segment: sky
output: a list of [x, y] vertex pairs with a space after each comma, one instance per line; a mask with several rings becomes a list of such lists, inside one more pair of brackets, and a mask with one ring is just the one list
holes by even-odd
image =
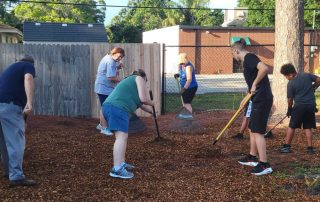
[[[210, 7], [213, 8], [233, 8], [237, 6], [237, 0], [211, 0]], [[118, 14], [118, 12], [123, 8], [113, 7], [107, 7], [106, 13], [105, 24], [109, 24], [110, 23], [112, 18]], [[109, 5], [121, 5], [125, 6], [127, 5], [129, 0], [105, 0], [106, 4]], [[177, 1], [179, 0], [174, 0]]]

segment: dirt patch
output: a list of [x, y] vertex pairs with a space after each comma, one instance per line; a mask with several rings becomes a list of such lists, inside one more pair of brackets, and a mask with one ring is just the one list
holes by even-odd
[[[214, 146], [212, 144], [216, 137], [232, 116], [234, 111], [222, 111], [196, 114], [197, 122], [201, 130], [191, 133], [170, 128], [175, 122], [175, 114], [170, 114], [158, 117], [158, 122], [162, 139], [158, 140], [153, 118], [141, 118], [147, 128], [143, 133], [134, 134], [129, 136], [126, 160], [137, 167], [134, 171], [135, 177], [130, 180], [121, 180], [108, 177], [112, 164], [112, 153], [114, 137], [105, 137], [95, 129], [98, 119], [73, 118], [52, 116], [29, 116], [26, 136], [27, 142], [24, 165], [24, 169], [27, 176], [40, 182], [39, 186], [32, 188], [21, 188], [8, 189], [8, 181], [4, 178], [0, 178], [0, 201], [206, 201], [319, 201], [318, 190], [310, 191], [304, 182], [303, 176], [297, 177], [295, 173], [297, 167], [311, 168], [319, 166], [319, 158], [320, 144], [319, 135], [315, 130], [314, 146], [317, 154], [310, 156], [305, 153], [306, 141], [302, 130], [298, 130], [292, 145], [293, 153], [285, 155], [276, 152], [283, 142], [285, 134], [285, 128], [277, 128], [273, 130], [274, 137], [267, 140], [268, 158], [275, 172], [270, 175], [258, 177], [250, 175], [250, 167], [238, 165], [237, 160], [249, 151], [249, 139], [247, 133], [244, 140], [235, 140], [230, 137], [237, 133], [240, 127], [241, 117], [235, 121]], [[0, 175], [4, 174], [1, 168]]]

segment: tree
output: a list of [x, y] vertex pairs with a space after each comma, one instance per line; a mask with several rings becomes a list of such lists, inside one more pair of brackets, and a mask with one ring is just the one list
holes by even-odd
[[[96, 1], [101, 5], [104, 5], [100, 7], [92, 6], [97, 4], [95, 0], [70, 0], [67, 2], [72, 4], [50, 4], [53, 3], [58, 3], [62, 1], [56, 0], [45, 0], [49, 3], [20, 3], [15, 7], [14, 11], [15, 15], [21, 22], [26, 21], [52, 22], [80, 23], [103, 23], [104, 19], [105, 8], [105, 1], [101, 0]], [[84, 5], [71, 5], [76, 3], [79, 4], [86, 4]], [[43, 2], [43, 0], [37, 0]]]
[[[209, 26], [220, 25], [223, 21], [223, 14], [221, 10], [197, 9], [182, 9], [185, 8], [205, 8], [208, 4], [209, 0], [198, 0], [194, 1], [190, 0], [181, 0], [180, 4], [169, 0], [132, 0], [127, 4], [133, 8], [126, 8], [121, 10], [118, 16], [113, 18], [110, 25], [107, 28], [110, 42], [142, 42], [142, 32], [155, 29], [179, 24], [188, 25]], [[136, 7], [154, 7], [152, 8], [135, 8]], [[165, 9], [167, 8], [181, 8], [179, 9]], [[131, 36], [132, 34], [136, 34], [135, 36]]]
[[281, 75], [280, 70], [281, 66], [286, 63], [290, 62], [297, 68], [298, 72], [303, 71], [304, 63], [303, 65], [304, 59], [303, 49], [304, 39], [304, 20], [303, 16], [304, 12], [303, 0], [276, 0], [275, 25], [275, 48], [274, 69], [273, 74], [272, 89], [274, 96], [274, 112], [276, 121], [280, 119], [279, 117], [283, 116], [286, 113], [287, 105], [283, 103], [287, 103], [286, 94], [286, 86], [287, 82], [285, 78]]
[[[240, 7], [246, 7], [249, 9], [259, 9], [257, 10], [249, 10], [248, 14], [247, 25], [247, 26], [252, 27], [274, 27], [275, 23], [275, 11], [272, 9], [275, 9], [275, 0], [239, 0], [238, 4], [239, 4]], [[314, 12], [313, 10], [307, 10], [310, 9], [320, 9], [320, 0], [305, 0], [304, 2], [304, 6], [306, 10], [304, 16], [305, 26], [310, 28], [313, 24], [313, 20]], [[320, 28], [320, 13], [319, 11], [315, 13], [316, 20], [315, 21], [315, 27]], [[262, 10], [264, 9], [271, 9], [269, 10]]]
[[0, 1], [0, 23], [7, 24], [11, 25], [12, 26], [16, 27], [16, 23], [17, 19], [15, 17], [13, 12], [9, 12], [8, 9], [12, 8], [13, 4], [19, 0], [13, 0], [9, 2], [7, 1]]

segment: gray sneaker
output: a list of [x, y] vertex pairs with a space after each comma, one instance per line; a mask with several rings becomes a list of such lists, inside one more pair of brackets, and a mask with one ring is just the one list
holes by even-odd
[[286, 145], [283, 145], [279, 150], [280, 153], [291, 153], [291, 146], [289, 145], [290, 146]]
[[313, 148], [314, 147], [307, 147], [307, 154], [311, 155], [315, 154], [315, 152]]
[[125, 162], [124, 165], [125, 168], [130, 171], [136, 168], [135, 167], [135, 166], [131, 164]]
[[108, 174], [112, 177], [124, 179], [130, 179], [134, 177], [134, 174], [133, 173], [126, 170], [125, 166], [123, 166], [118, 170], [116, 171], [113, 167], [111, 171], [111, 172]]

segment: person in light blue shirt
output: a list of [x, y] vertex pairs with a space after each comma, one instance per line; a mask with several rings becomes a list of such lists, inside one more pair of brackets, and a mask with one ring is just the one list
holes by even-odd
[[[96, 77], [94, 91], [97, 95], [99, 99], [101, 107], [103, 103], [106, 99], [111, 93], [115, 87], [120, 81], [120, 79], [117, 74], [117, 70], [122, 67], [121, 59], [125, 56], [125, 53], [123, 49], [119, 47], [117, 47], [112, 49], [110, 55], [108, 54], [102, 58], [99, 64]], [[107, 122], [104, 118], [100, 109], [100, 122], [96, 128], [106, 135], [109, 136], [113, 134], [108, 128]]]

